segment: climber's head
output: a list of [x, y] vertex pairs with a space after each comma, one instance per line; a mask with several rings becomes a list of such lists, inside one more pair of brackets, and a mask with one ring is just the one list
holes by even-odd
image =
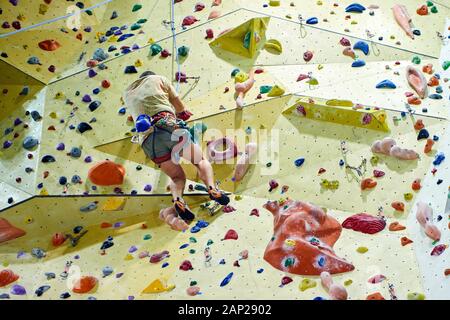
[[152, 71], [149, 70], [144, 72], [140, 75], [140, 78], [143, 78], [149, 76], [154, 75], [156, 74]]

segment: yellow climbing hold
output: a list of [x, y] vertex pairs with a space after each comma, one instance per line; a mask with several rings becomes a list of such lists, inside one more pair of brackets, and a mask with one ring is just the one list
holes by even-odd
[[285, 92], [284, 88], [280, 87], [282, 86], [274, 85], [271, 90], [268, 92], [267, 96], [270, 97], [275, 97], [283, 95]]
[[26, 217], [25, 216], [24, 222], [27, 224], [29, 224], [33, 222], [35, 220], [30, 216]]
[[299, 288], [302, 292], [315, 287], [317, 286], [317, 282], [315, 280], [307, 279], [303, 279], [300, 284], [299, 287]]
[[285, 242], [286, 245], [292, 247], [294, 247], [296, 245], [296, 241], [291, 239], [286, 239]]
[[108, 42], [117, 42], [118, 38], [118, 37], [114, 35], [112, 36], [108, 39]]
[[123, 197], [111, 197], [106, 200], [102, 207], [102, 211], [122, 211], [127, 201], [127, 198]]
[[413, 194], [411, 193], [405, 193], [404, 195], [404, 199], [407, 201], [409, 201], [413, 199]]
[[124, 260], [129, 261], [129, 260], [133, 260], [133, 256], [132, 255], [128, 253], [125, 257]]
[[363, 254], [367, 252], [368, 250], [368, 248], [366, 247], [358, 247], [357, 250], [357, 252]]
[[317, 5], [322, 5], [323, 3], [323, 2], [319, 0], [318, 2], [317, 0]]
[[49, 114], [50, 118], [55, 119], [57, 118], [57, 116], [56, 112], [52, 112]]
[[47, 189], [43, 188], [42, 190], [41, 188], [40, 195], [43, 196], [48, 196], [49, 195], [49, 191], [48, 193]]
[[25, 21], [26, 19], [24, 15], [23, 14], [19, 14], [17, 17], [17, 20], [21, 21]]
[[240, 195], [235, 195], [235, 200], [238, 201], [242, 200], [242, 196]]
[[352, 107], [354, 105], [352, 101], [348, 100], [331, 99], [326, 101], [326, 105], [331, 106], [337, 106], [348, 107]]
[[167, 286], [166, 280], [164, 279], [156, 279], [145, 288], [145, 289], [141, 292], [145, 294], [150, 293], [159, 293], [173, 290], [175, 287], [175, 285], [173, 285]]
[[408, 293], [407, 296], [408, 300], [425, 300], [425, 295], [422, 293], [412, 292], [414, 293]]
[[386, 119], [386, 113], [379, 113], [375, 115], [375, 118], [381, 123], [385, 123]]
[[280, 6], [280, 0], [270, 0], [269, 5], [274, 7], [279, 6]]
[[305, 82], [311, 85], [318, 85], [319, 83], [317, 79], [312, 77], [313, 78], [311, 78], [307, 81]]
[[9, 262], [7, 261], [3, 261], [2, 264], [3, 267], [8, 267], [9, 266]]
[[356, 25], [357, 23], [358, 22], [354, 20], [352, 21], [351, 22], [352, 25]]
[[155, 43], [155, 42], [154, 38], [149, 38], [150, 39], [146, 42], [149, 44], [151, 44]]
[[65, 97], [64, 93], [62, 92], [57, 92], [55, 96], [55, 99], [61, 99]]
[[39, 14], [40, 14], [44, 15], [48, 10], [48, 6], [44, 4], [40, 4], [39, 9]]
[[241, 83], [245, 81], [249, 78], [249, 75], [246, 73], [241, 71], [239, 72], [235, 75], [235, 83]]
[[268, 39], [264, 45], [264, 49], [265, 49], [269, 52], [275, 54], [281, 54], [283, 50], [282, 45], [278, 40], [274, 39]]
[[349, 286], [354, 282], [350, 279], [349, 279], [344, 282], [344, 286]]
[[321, 64], [318, 65], [318, 70], [322, 70], [323, 69], [323, 65]]
[[139, 59], [137, 60], [136, 60], [134, 64], [136, 66], [134, 67], [139, 67], [143, 66], [143, 62]]

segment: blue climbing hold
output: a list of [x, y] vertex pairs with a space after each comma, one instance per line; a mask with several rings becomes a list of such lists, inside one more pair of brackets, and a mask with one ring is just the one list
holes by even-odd
[[124, 115], [126, 112], [126, 108], [125, 107], [121, 107], [123, 108], [119, 109], [118, 113], [122, 115]]
[[178, 248], [180, 249], [183, 249], [188, 247], [190, 245], [187, 243], [182, 245]]
[[343, 159], [342, 158], [339, 162], [339, 166], [343, 166], [345, 163]]
[[318, 22], [318, 18], [314, 17], [312, 17], [306, 20], [307, 25], [308, 24], [317, 24]]
[[295, 161], [294, 163], [296, 167], [298, 167], [302, 166], [305, 160], [304, 158], [300, 158], [296, 160]]
[[62, 185], [66, 185], [67, 183], [67, 178], [63, 176], [62, 175], [59, 179], [59, 184]]
[[124, 34], [119, 37], [117, 41], [118, 42], [124, 41], [125, 40], [135, 35], [133, 34], [129, 33], [131, 34]]
[[45, 155], [44, 157], [43, 155], [42, 161], [41, 159], [42, 163], [49, 163], [54, 162], [56, 161], [55, 157], [54, 157], [51, 155]]
[[104, 267], [102, 271], [103, 275], [103, 277], [109, 276], [109, 275], [113, 273], [113, 268], [108, 266]]
[[73, 175], [71, 179], [71, 181], [73, 184], [77, 184], [81, 182], [81, 177], [77, 175]]
[[442, 95], [436, 93], [429, 95], [429, 97], [430, 99], [439, 100], [443, 98]]
[[74, 158], [78, 158], [80, 157], [82, 152], [80, 148], [76, 147], [73, 147], [70, 152], [70, 156], [72, 156]]
[[388, 80], [384, 80], [380, 82], [376, 85], [376, 88], [380, 89], [381, 88], [397, 89], [396, 88], [396, 86], [392, 81]]
[[264, 270], [265, 269], [261, 268], [257, 270], [258, 275], [259, 274], [263, 272]]
[[197, 226], [195, 226], [191, 228], [190, 231], [192, 233], [198, 233], [201, 229]]
[[327, 300], [325, 298], [318, 296], [313, 299], [313, 300], [317, 301], [322, 300]]
[[30, 57], [27, 61], [28, 64], [35, 65], [41, 65], [39, 58], [32, 56], [34, 57]]
[[92, 128], [89, 124], [85, 122], [81, 122], [77, 127], [77, 129], [81, 134], [89, 130], [92, 130]]
[[353, 47], [354, 50], [360, 50], [366, 55], [370, 54], [369, 53], [369, 46], [366, 42], [362, 41], [359, 41], [355, 43]]
[[440, 165], [445, 158], [445, 156], [442, 152], [437, 154], [436, 154], [434, 162], [433, 160], [433, 165], [438, 166], [436, 165]]
[[425, 129], [421, 129], [418, 134], [417, 139], [418, 140], [427, 139], [429, 136], [429, 132]]
[[99, 88], [95, 88], [94, 90], [93, 88], [93, 94], [97, 95], [98, 94], [99, 94], [101, 90]]
[[82, 212], [89, 212], [93, 211], [97, 209], [97, 202], [92, 202], [88, 204], [83, 206], [79, 209], [81, 213]]
[[27, 136], [24, 140], [22, 146], [23, 144], [23, 148], [27, 150], [31, 150], [38, 145], [39, 142], [38, 139], [34, 138], [30, 136]]
[[224, 287], [225, 286], [230, 282], [233, 275], [233, 272], [232, 272], [228, 274], [222, 281], [220, 285], [220, 287]]
[[20, 93], [18, 94], [21, 96], [25, 96], [29, 94], [30, 88], [28, 86], [24, 86]]
[[352, 64], [351, 66], [354, 67], [361, 67], [366, 65], [365, 61], [358, 59], [359, 60], [355, 60]]
[[144, 132], [150, 129], [151, 125], [151, 118], [147, 115], [142, 114], [137, 117], [135, 125], [137, 133], [138, 132]]
[[35, 121], [39, 121], [43, 118], [42, 117], [38, 111], [32, 111], [30, 114], [33, 120]]
[[88, 109], [92, 112], [95, 111], [99, 106], [100, 108], [101, 102], [99, 101], [94, 101], [90, 103], [88, 108], [90, 108]]
[[112, 45], [108, 48], [108, 52], [111, 52], [117, 50], [117, 47], [113, 45]]
[[439, 139], [439, 137], [435, 135], [433, 135], [433, 139], [434, 141], [438, 141]]
[[137, 69], [135, 68], [137, 67], [130, 65], [132, 66], [126, 66], [125, 71], [124, 70], [125, 74], [129, 74], [138, 73]]
[[93, 60], [102, 61], [106, 60], [109, 56], [102, 48], [97, 48], [99, 49], [96, 49], [93, 55]]
[[351, 4], [345, 8], [345, 12], [360, 13], [361, 13], [367, 9], [359, 3], [354, 3], [352, 4]]

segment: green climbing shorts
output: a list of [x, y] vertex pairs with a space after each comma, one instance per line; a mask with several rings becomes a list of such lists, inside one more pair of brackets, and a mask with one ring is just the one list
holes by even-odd
[[175, 151], [179, 151], [186, 142], [191, 143], [190, 134], [189, 130], [185, 129], [178, 129], [172, 133], [170, 131], [154, 126], [154, 132], [149, 135], [143, 143], [142, 147], [147, 157], [148, 157], [156, 164], [160, 164], [166, 161], [171, 159], [173, 150], [175, 146], [179, 144]]

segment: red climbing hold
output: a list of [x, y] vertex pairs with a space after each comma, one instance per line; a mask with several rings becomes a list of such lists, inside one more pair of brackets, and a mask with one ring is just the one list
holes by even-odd
[[96, 278], [92, 276], [83, 276], [75, 282], [73, 289], [72, 287], [72, 292], [81, 294], [88, 293], [94, 289], [98, 282], [97, 278]]
[[221, 240], [228, 240], [232, 239], [233, 240], [237, 240], [238, 238], [238, 234], [235, 230], [232, 229], [228, 230], [224, 237], [225, 238]]
[[111, 85], [110, 81], [106, 80], [104, 80], [101, 82], [101, 86], [104, 88], [109, 88]]
[[370, 215], [366, 213], [359, 213], [348, 218], [342, 223], [342, 227], [356, 231], [368, 234], [373, 234], [377, 233], [381, 231], [385, 228], [386, 224], [385, 220], [381, 218]]
[[26, 232], [20, 229], [15, 227], [9, 223], [6, 219], [2, 218], [0, 218], [0, 243], [1, 243], [18, 238], [23, 236], [27, 233]]
[[193, 270], [192, 263], [188, 260], [186, 260], [182, 262], [179, 268], [181, 270], [186, 271]]
[[374, 188], [377, 184], [377, 182], [370, 178], [366, 178], [361, 181], [361, 189], [363, 190], [370, 189]]
[[168, 50], [165, 49], [161, 51], [161, 56], [162, 58], [166, 58], [172, 55], [170, 53]]
[[61, 46], [57, 41], [52, 39], [53, 40], [45, 40], [41, 42], [39, 42], [39, 46], [42, 50], [49, 51], [54, 51], [61, 47]]
[[12, 270], [7, 269], [0, 271], [0, 287], [3, 287], [8, 285], [14, 282], [19, 279], [19, 276], [15, 274]]
[[403, 203], [399, 201], [394, 201], [396, 202], [392, 202], [391, 205], [395, 210], [402, 212], [404, 212], [405, 207], [404, 203]]
[[424, 128], [425, 126], [422, 119], [418, 119], [415, 123], [414, 125], [414, 129], [416, 130], [420, 130]]
[[101, 222], [100, 228], [105, 229], [103, 228], [108, 228], [112, 227], [112, 224], [107, 222], [103, 222], [102, 224]]
[[202, 3], [198, 3], [195, 5], [194, 12], [198, 12], [203, 10], [205, 7], [206, 6]]
[[294, 280], [290, 277], [286, 276], [284, 276], [281, 281], [281, 285], [283, 286], [288, 284], [292, 282]]
[[255, 216], [259, 217], [260, 216], [259, 214], [259, 210], [255, 208], [256, 209], [252, 209], [250, 215], [251, 216]]
[[57, 247], [61, 245], [65, 242], [66, 238], [64, 234], [62, 233], [55, 233], [52, 238], [52, 243], [54, 247]]
[[309, 62], [313, 57], [313, 53], [310, 51], [306, 51], [305, 53], [304, 51], [303, 58], [305, 62]]
[[412, 189], [415, 191], [417, 191], [421, 189], [421, 179], [415, 179], [412, 184]]

